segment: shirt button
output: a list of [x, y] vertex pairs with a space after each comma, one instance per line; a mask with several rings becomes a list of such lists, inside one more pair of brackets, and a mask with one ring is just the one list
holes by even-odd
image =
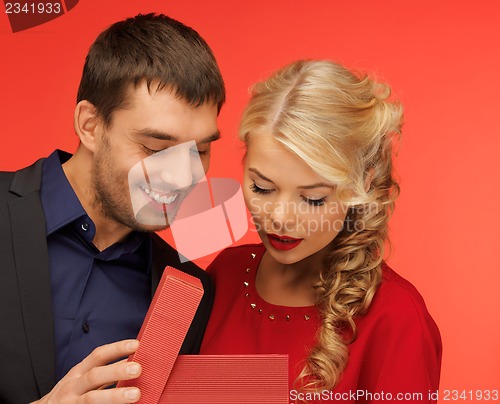
[[87, 232], [89, 228], [89, 224], [86, 222], [84, 222], [81, 226], [82, 230], [86, 232], [86, 230]]
[[83, 332], [86, 334], [89, 332], [90, 328], [87, 322], [85, 322], [82, 327]]

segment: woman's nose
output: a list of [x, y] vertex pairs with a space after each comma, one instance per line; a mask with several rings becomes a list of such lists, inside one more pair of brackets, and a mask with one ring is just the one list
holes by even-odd
[[283, 230], [281, 232], [286, 232], [289, 228], [295, 221], [296, 212], [295, 212], [293, 204], [287, 200], [280, 199], [274, 202], [270, 213], [269, 217], [274, 227], [278, 227]]

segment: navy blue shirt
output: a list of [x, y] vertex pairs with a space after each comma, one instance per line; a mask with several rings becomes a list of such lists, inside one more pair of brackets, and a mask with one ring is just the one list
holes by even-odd
[[56, 376], [58, 381], [76, 364], [85, 358], [95, 347], [127, 338], [136, 338], [141, 325], [151, 301], [151, 277], [150, 272], [152, 249], [150, 234], [133, 232], [125, 240], [100, 251], [92, 243], [95, 233], [95, 225], [83, 208], [65, 175], [61, 165], [71, 156], [66, 153], [56, 150], [44, 162], [40, 195], [43, 208], [45, 214], [55, 332], [56, 364]]

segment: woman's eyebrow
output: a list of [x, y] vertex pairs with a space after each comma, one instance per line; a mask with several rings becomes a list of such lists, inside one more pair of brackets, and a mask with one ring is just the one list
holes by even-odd
[[266, 181], [270, 182], [274, 184], [274, 182], [270, 179], [265, 176], [256, 169], [251, 167], [252, 168], [248, 168], [250, 169], [248, 170], [253, 172]]
[[[301, 189], [308, 189], [323, 188], [325, 187], [334, 189], [332, 188], [336, 187], [334, 185], [322, 182], [311, 184], [309, 185], [299, 186], [296, 188]], [[274, 184], [274, 182], [270, 179], [257, 170], [256, 168], [251, 167], [250, 166], [249, 171], [253, 172], [264, 180]]]

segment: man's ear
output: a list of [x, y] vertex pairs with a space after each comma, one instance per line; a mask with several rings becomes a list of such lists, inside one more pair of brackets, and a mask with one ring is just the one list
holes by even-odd
[[76, 106], [74, 114], [74, 125], [75, 131], [80, 140], [82, 145], [91, 152], [94, 153], [96, 149], [96, 144], [101, 133], [103, 124], [101, 118], [100, 118], [94, 105], [88, 101], [82, 100]]
[[365, 192], [368, 192], [371, 186], [374, 176], [374, 167], [370, 168], [366, 174], [364, 182], [365, 190]]

